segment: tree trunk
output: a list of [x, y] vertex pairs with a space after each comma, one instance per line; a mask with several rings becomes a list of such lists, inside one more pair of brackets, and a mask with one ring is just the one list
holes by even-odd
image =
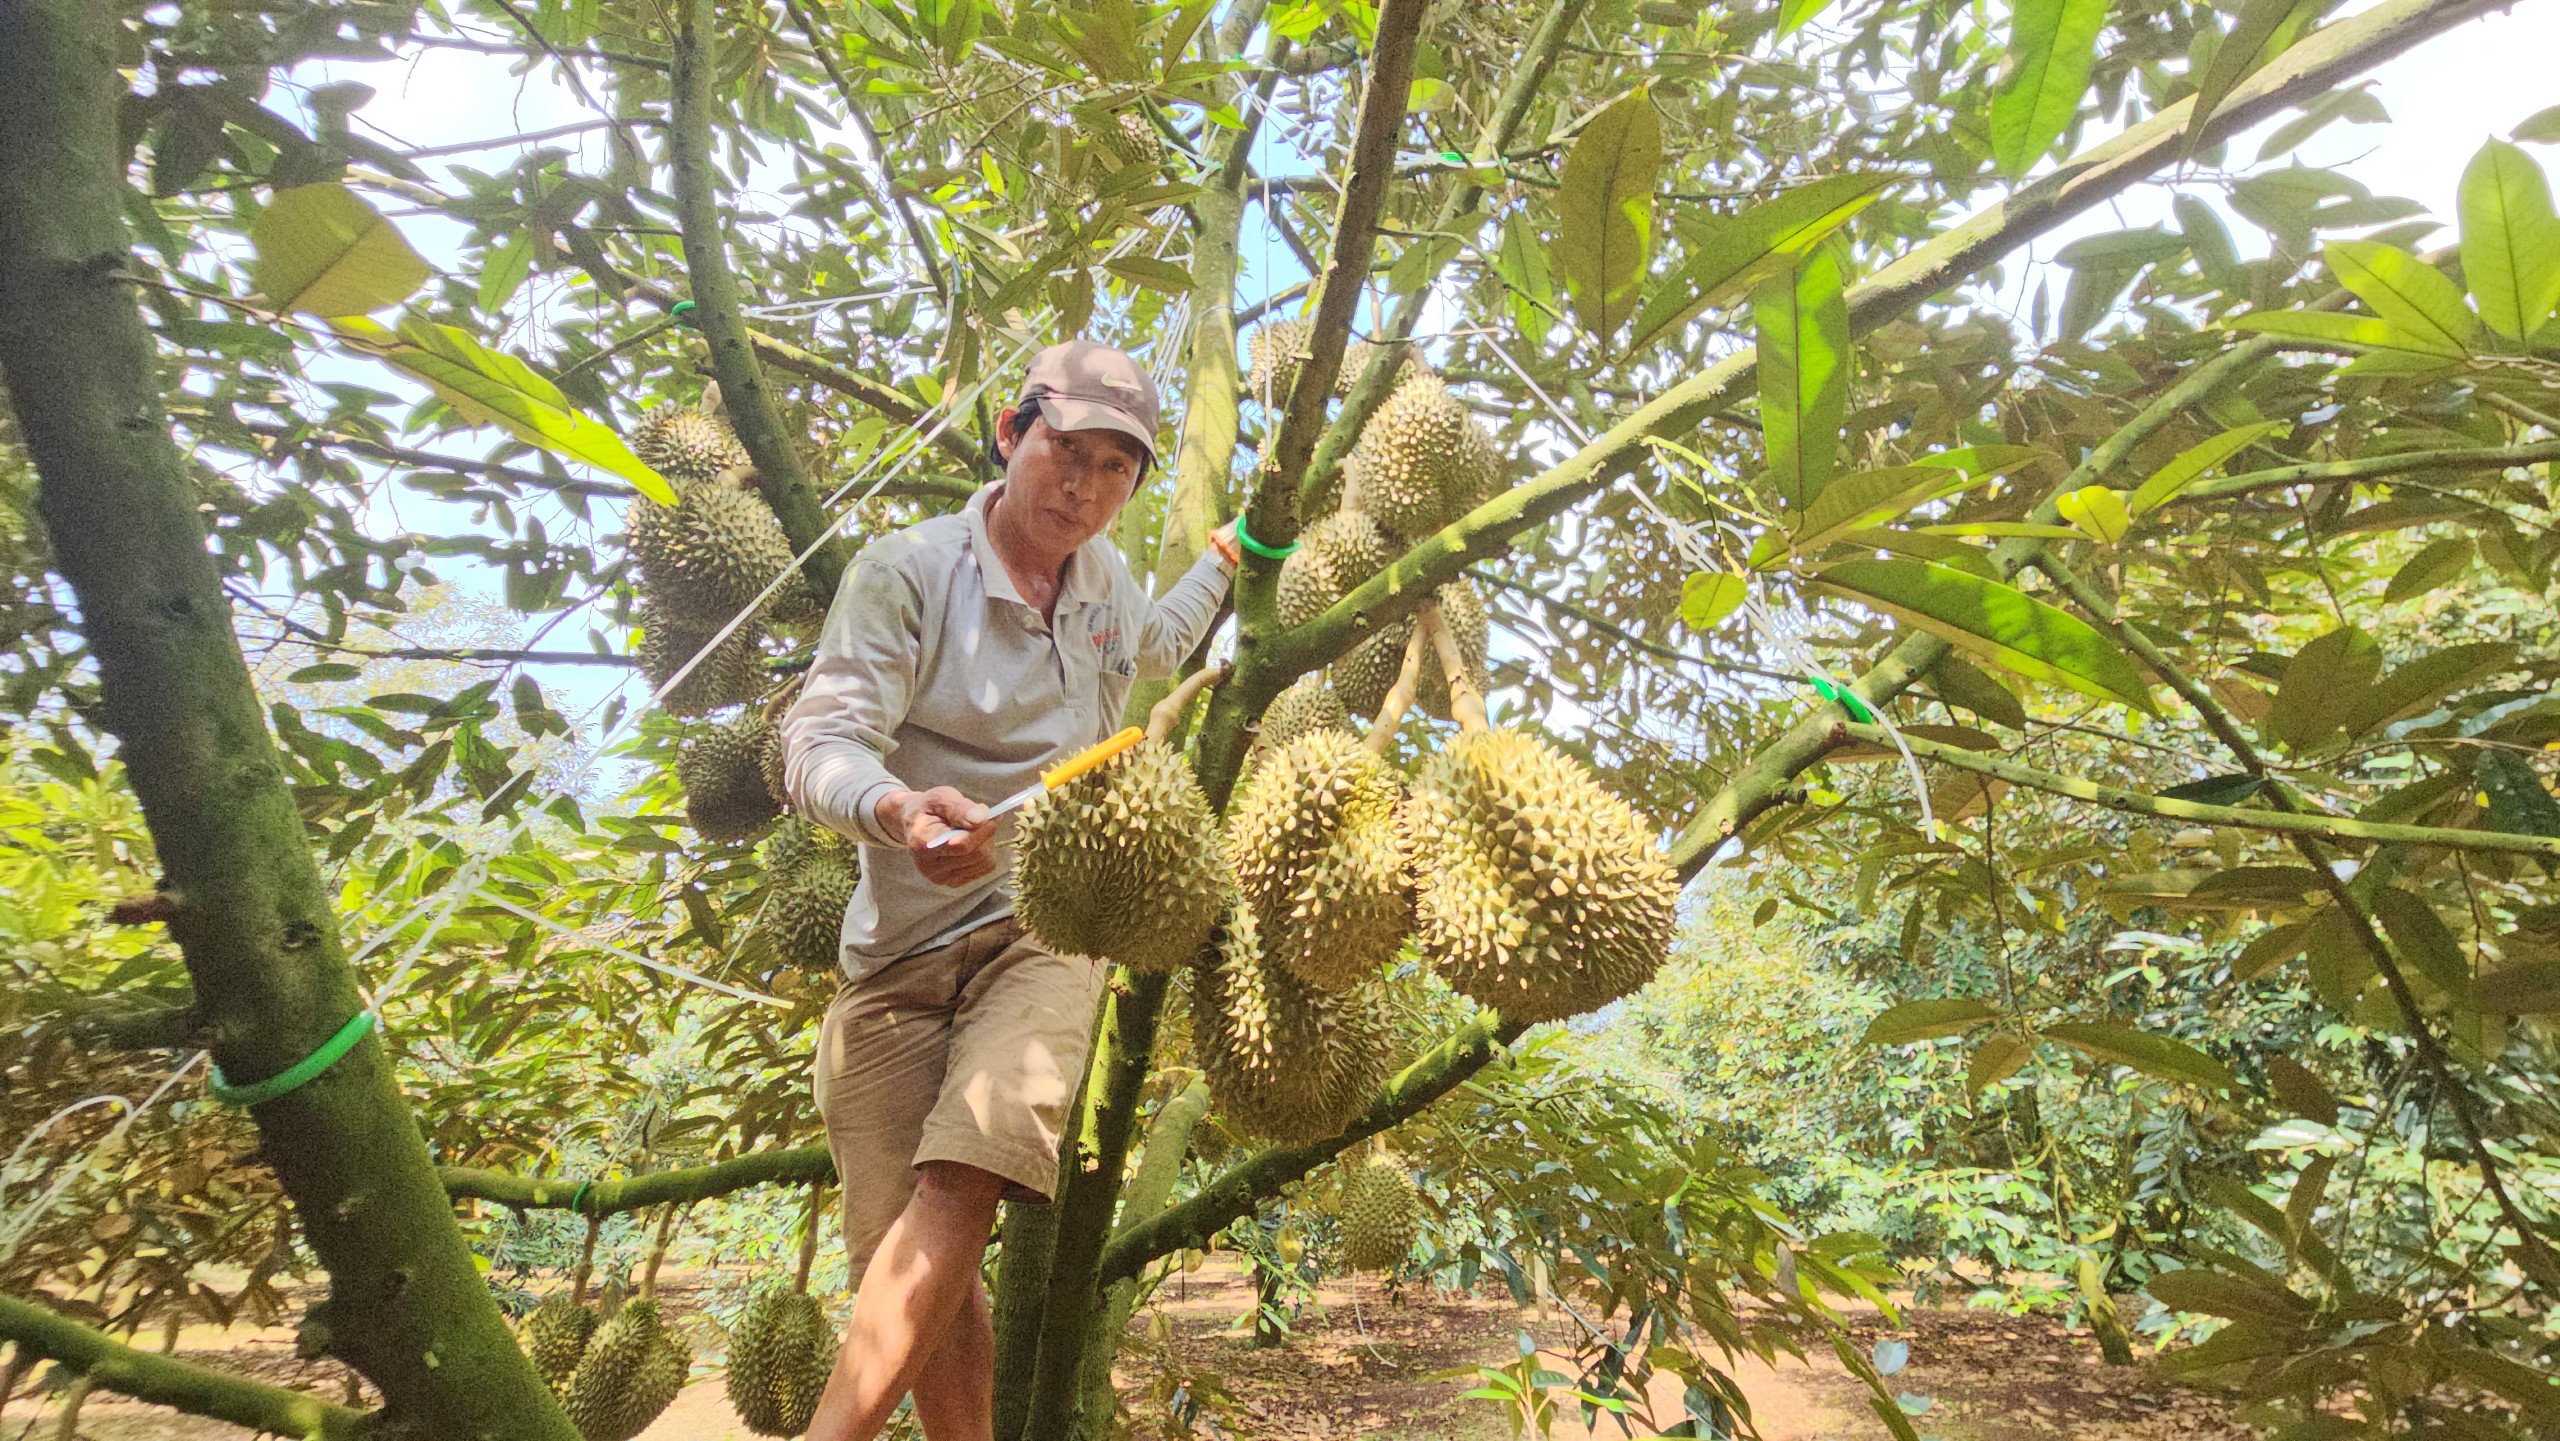
[[[362, 1008], [332, 910], [237, 641], [186, 465], [172, 441], [158, 388], [155, 349], [128, 288], [115, 9], [81, 0], [12, 0], [0, 5], [0, 368], [40, 481], [39, 509], [98, 671], [104, 727], [116, 737], [175, 903], [168, 929], [183, 951], [216, 1064], [235, 1082], [267, 1080], [312, 1054]], [[400, 1420], [435, 1436], [574, 1439], [575, 1431], [515, 1344], [476, 1270], [380, 1042], [370, 1036], [314, 1081], [254, 1108], [263, 1148], [332, 1284], [315, 1332], [377, 1385]]]
[[[1206, 1082], [1196, 1081], [1161, 1106], [1148, 1128], [1139, 1165], [1127, 1189], [1115, 1235], [1165, 1210], [1189, 1152], [1192, 1134], [1211, 1105]], [[1110, 1283], [1103, 1291], [1084, 1356], [1075, 1441], [1111, 1441], [1118, 1402], [1112, 1383], [1113, 1362], [1142, 1290], [1136, 1277]]]

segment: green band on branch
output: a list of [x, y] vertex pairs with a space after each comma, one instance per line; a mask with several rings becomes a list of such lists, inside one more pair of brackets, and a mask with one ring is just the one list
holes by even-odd
[[1293, 541], [1284, 546], [1274, 547], [1257, 540], [1247, 531], [1245, 519], [1240, 513], [1236, 520], [1235, 539], [1242, 548], [1254, 554], [1273, 560], [1284, 560], [1301, 549], [1301, 542]]
[[279, 1098], [311, 1082], [344, 1057], [377, 1024], [378, 1018], [371, 1010], [358, 1011], [337, 1032], [313, 1052], [283, 1072], [252, 1084], [234, 1085], [226, 1081], [218, 1066], [213, 1069], [210, 1092], [217, 1101], [243, 1108], [258, 1106]]
[[697, 309], [694, 300], [679, 300], [669, 307], [668, 314], [669, 318], [686, 327], [698, 329], [698, 321], [693, 317]]
[[1828, 677], [1818, 673], [1807, 678], [1811, 687], [1826, 700], [1846, 710], [1853, 719], [1863, 724], [1873, 724], [1876, 719], [1875, 714], [1860, 697], [1846, 687], [1838, 685]]

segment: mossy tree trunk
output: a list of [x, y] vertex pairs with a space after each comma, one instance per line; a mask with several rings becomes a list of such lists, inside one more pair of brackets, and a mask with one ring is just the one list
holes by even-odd
[[[39, 478], [39, 510], [97, 670], [104, 727], [114, 735], [158, 852], [172, 935], [185, 955], [202, 1030], [223, 1073], [242, 1083], [275, 1076], [310, 1054], [362, 1008], [354, 976], [338, 943], [331, 893], [319, 874], [240, 648], [185, 463], [172, 439], [157, 384], [154, 341], [141, 322], [128, 278], [115, 9], [85, 0], [5, 0], [0, 16], [0, 365]], [[476, 1269], [382, 1046], [370, 1036], [314, 1082], [254, 1109], [262, 1146], [332, 1284], [315, 1334], [380, 1388], [397, 1420], [434, 1436], [574, 1441], [575, 1432], [515, 1344]]]

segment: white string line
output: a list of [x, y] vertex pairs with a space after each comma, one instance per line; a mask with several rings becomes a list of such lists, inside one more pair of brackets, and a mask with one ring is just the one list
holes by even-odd
[[569, 940], [591, 946], [654, 971], [744, 1000], [790, 1010], [793, 1003], [767, 994], [751, 991], [713, 979], [698, 972], [635, 952], [609, 941], [590, 939], [589, 934], [595, 927], [573, 927], [494, 893], [484, 886], [476, 892], [479, 899], [526, 920]]
[[28, 1134], [13, 1150], [5, 1166], [0, 1166], [0, 1191], [4, 1191], [9, 1176], [28, 1148], [60, 1121], [95, 1103], [120, 1105], [125, 1112], [104, 1137], [86, 1150], [76, 1162], [63, 1168], [52, 1186], [22, 1215], [9, 1221], [0, 1236], [0, 1262], [10, 1259], [24, 1239], [74, 1184], [88, 1175], [97, 1157], [119, 1143], [134, 1124], [210, 1053], [199, 1049], [185, 1059], [138, 1105], [114, 1095], [98, 1095], [62, 1108]]

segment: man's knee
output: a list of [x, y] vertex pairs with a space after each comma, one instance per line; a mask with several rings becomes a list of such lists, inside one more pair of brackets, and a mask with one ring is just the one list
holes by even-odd
[[1002, 1176], [958, 1161], [932, 1160], [917, 1166], [916, 1203], [961, 1213], [982, 1212], [991, 1218], [1007, 1184]]

